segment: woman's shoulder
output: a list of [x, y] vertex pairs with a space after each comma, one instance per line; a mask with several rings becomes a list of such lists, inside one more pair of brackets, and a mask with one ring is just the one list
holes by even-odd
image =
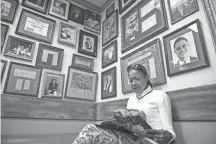
[[162, 100], [162, 99], [166, 99], [169, 98], [166, 92], [165, 92], [161, 90], [154, 90], [153, 89], [152, 94], [157, 100], [158, 98]]

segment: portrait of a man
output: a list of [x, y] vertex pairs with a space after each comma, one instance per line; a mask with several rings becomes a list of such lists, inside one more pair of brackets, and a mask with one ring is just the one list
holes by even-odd
[[108, 75], [104, 77], [104, 83], [105, 81], [104, 86], [104, 92], [107, 93], [111, 93], [113, 91], [113, 87], [112, 76], [110, 75]]
[[52, 79], [50, 83], [49, 84], [49, 89], [48, 87], [49, 91], [49, 95], [52, 95], [57, 96], [58, 84], [57, 82], [56, 84], [56, 79]]
[[54, 0], [54, 4], [52, 10], [52, 12], [56, 13], [63, 16], [65, 15], [66, 4], [58, 0]]
[[71, 4], [69, 16], [69, 20], [71, 20], [80, 24], [84, 25], [84, 22], [85, 10], [75, 5]]
[[85, 50], [91, 52], [93, 52], [94, 48], [94, 39], [85, 35], [84, 34], [83, 48]]

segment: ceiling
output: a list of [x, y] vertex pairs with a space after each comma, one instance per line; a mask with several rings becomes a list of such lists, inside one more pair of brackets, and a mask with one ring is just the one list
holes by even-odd
[[88, 1], [93, 4], [99, 6], [97, 7], [101, 7], [108, 1], [110, 0], [85, 0]]

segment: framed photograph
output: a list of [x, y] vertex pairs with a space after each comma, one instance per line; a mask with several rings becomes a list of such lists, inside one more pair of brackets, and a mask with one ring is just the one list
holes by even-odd
[[102, 46], [104, 46], [113, 40], [118, 37], [118, 22], [119, 24], [118, 20], [119, 22], [118, 17], [118, 10], [114, 10], [116, 11], [112, 13], [111, 16], [110, 16], [106, 19], [103, 21], [102, 26]]
[[84, 25], [85, 11], [85, 9], [83, 9], [73, 4], [70, 4], [70, 8], [69, 12], [68, 19], [77, 23]]
[[4, 52], [4, 56], [8, 56], [21, 59], [29, 61], [32, 61], [34, 53], [34, 51], [36, 43], [32, 41], [27, 40], [16, 37], [10, 35], [8, 38], [6, 47], [5, 48]]
[[106, 18], [107, 18], [114, 12], [115, 8], [115, 4], [113, 2], [106, 10]]
[[16, 12], [19, 1], [17, 0], [1, 0], [1, 20], [6, 22], [13, 23], [13, 22]]
[[112, 98], [110, 97], [115, 97], [117, 96], [117, 92], [116, 77], [116, 67], [114, 67], [104, 72], [102, 72], [101, 79], [101, 99]]
[[10, 62], [6, 81], [3, 93], [5, 94], [9, 94], [25, 96], [31, 96], [38, 97], [39, 88], [40, 84], [41, 76], [42, 69], [34, 66], [28, 65], [23, 64], [14, 62]]
[[101, 24], [101, 15], [98, 14], [90, 10], [86, 9], [85, 12], [84, 28], [90, 31], [100, 34]]
[[165, 8], [164, 4], [164, 0], [153, 0], [155, 1], [149, 0], [144, 0], [146, 1], [142, 1], [135, 6], [122, 17], [122, 40], [122, 45], [121, 52], [123, 53], [152, 38], [156, 36], [169, 28], [168, 27], [166, 16]]
[[82, 30], [80, 30], [79, 43], [78, 52], [84, 54], [95, 57], [97, 57], [97, 52], [98, 40], [98, 36], [92, 34]]
[[164, 46], [167, 66], [167, 72], [168, 76], [169, 76], [189, 71], [203, 67], [208, 66], [209, 64], [207, 56], [205, 49], [206, 49], [199, 20], [198, 19], [194, 21], [171, 33], [163, 37], [164, 42]]
[[38, 52], [37, 56], [36, 63], [35, 65], [43, 68], [47, 68], [56, 70], [60, 70], [61, 72], [63, 60], [64, 54], [64, 49], [57, 48], [49, 45], [47, 45], [40, 43], [39, 45]]
[[44, 14], [46, 14], [49, 2], [49, 0], [23, 0], [22, 3], [22, 5], [30, 9], [32, 9], [36, 11], [40, 12]]
[[50, 4], [49, 13], [50, 15], [66, 20], [68, 19], [69, 8], [70, 6], [70, 2], [65, 0], [51, 0]]
[[117, 42], [117, 40], [116, 40], [103, 49], [102, 50], [102, 68], [103, 68], [112, 64], [116, 62], [117, 62], [118, 58]]
[[122, 93], [126, 94], [124, 93], [132, 92], [132, 90], [129, 84], [128, 75], [127, 70], [126, 70], [129, 65], [136, 64], [141, 64], [145, 67], [147, 71], [151, 82], [153, 86], [160, 84], [166, 83], [166, 78], [164, 68], [161, 44], [160, 39], [157, 39], [155, 40], [127, 55], [122, 58], [121, 59], [121, 73], [122, 89]]
[[87, 101], [96, 101], [96, 91], [97, 87], [98, 75], [96, 72], [91, 72], [83, 70], [72, 68], [74, 67], [69, 66], [67, 80], [67, 84], [65, 94], [65, 98], [68, 99], [75, 99]]
[[4, 43], [4, 42], [6, 38], [9, 27], [9, 26], [1, 23], [1, 50], [2, 50]]
[[58, 39], [59, 42], [70, 45], [75, 47], [76, 46], [77, 36], [77, 31], [76, 27], [75, 27], [71, 25], [60, 22], [59, 32]]
[[132, 5], [136, 0], [119, 0], [119, 12], [120, 14]]
[[4, 76], [5, 70], [6, 70], [7, 62], [6, 60], [1, 60], [3, 59], [0, 60], [1, 64], [1, 83]]
[[198, 5], [197, 0], [168, 0], [170, 15], [172, 25], [173, 24], [181, 20], [195, 12], [199, 10]]
[[35, 39], [45, 42], [50, 43], [52, 43], [53, 35], [55, 27], [56, 22], [53, 20], [46, 17], [44, 17], [35, 13], [28, 11], [24, 9], [23, 9], [21, 13], [21, 15], [19, 19], [19, 22], [16, 29], [16, 34], [18, 34]]
[[72, 65], [72, 67], [76, 68], [81, 69], [92, 71], [93, 71], [94, 67], [94, 59], [93, 59], [79, 55], [75, 54], [73, 54]]
[[41, 97], [44, 98], [50, 98], [63, 99], [64, 83], [65, 75], [63, 74], [59, 74], [45, 71], [44, 74], [43, 82], [42, 87], [42, 92]]
[[204, 6], [205, 11], [207, 19], [208, 19], [208, 22], [211, 32], [214, 44], [215, 44], [215, 51], [216, 49], [216, 28], [215, 30], [216, 26], [216, 1], [214, 0], [202, 0], [202, 2]]

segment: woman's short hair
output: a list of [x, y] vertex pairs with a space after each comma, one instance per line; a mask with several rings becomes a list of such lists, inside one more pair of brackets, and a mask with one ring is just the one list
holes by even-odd
[[[129, 71], [133, 70], [137, 70], [141, 72], [142, 72], [145, 77], [147, 76], [148, 77], [149, 76], [147, 71], [145, 67], [143, 65], [139, 64], [133, 64], [135, 65], [130, 65], [127, 67], [127, 71], [129, 74]], [[152, 85], [149, 79], [148, 82], [148, 86], [149, 84], [152, 88]]]

